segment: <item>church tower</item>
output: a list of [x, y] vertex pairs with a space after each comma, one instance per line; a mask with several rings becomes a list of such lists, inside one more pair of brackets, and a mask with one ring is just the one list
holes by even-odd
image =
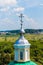
[[18, 40], [14, 43], [14, 60], [9, 63], [8, 65], [38, 65], [36, 63], [31, 61], [30, 58], [30, 44], [25, 38], [23, 34], [25, 33], [24, 29], [23, 28], [23, 24], [22, 17], [23, 19], [23, 14], [21, 14], [20, 17], [21, 21], [20, 19], [21, 23], [20, 36]]
[[23, 28], [23, 24], [22, 17], [23, 19], [23, 14], [20, 15], [21, 21], [20, 19], [21, 23], [21, 27], [20, 32], [20, 37], [16, 42], [14, 45], [15, 51], [15, 56], [14, 60], [18, 62], [23, 62], [30, 61], [30, 43], [25, 39], [23, 34], [25, 33], [24, 29]]

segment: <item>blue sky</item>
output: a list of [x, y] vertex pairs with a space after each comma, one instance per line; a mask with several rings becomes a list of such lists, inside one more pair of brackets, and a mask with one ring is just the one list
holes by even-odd
[[43, 29], [43, 0], [0, 0], [0, 30], [11, 30], [20, 29], [20, 21], [19, 17], [20, 13], [23, 13], [24, 17], [23, 19], [24, 23], [23, 21], [23, 26], [24, 28], [33, 29]]

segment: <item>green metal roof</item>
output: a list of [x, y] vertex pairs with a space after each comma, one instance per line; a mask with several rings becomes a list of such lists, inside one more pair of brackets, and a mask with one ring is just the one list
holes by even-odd
[[7, 65], [37, 65], [37, 64], [31, 61], [27, 62], [11, 62]]

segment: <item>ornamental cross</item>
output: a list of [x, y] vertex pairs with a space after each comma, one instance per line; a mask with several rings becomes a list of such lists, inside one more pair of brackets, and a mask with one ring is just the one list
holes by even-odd
[[19, 18], [20, 17], [21, 24], [21, 28], [22, 30], [23, 23], [22, 18], [24, 17], [23, 14], [20, 14]]

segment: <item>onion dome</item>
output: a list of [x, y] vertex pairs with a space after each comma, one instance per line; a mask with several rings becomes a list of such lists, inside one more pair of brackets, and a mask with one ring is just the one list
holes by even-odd
[[16, 42], [15, 44], [19, 45], [17, 44], [22, 45], [30, 45], [30, 42], [29, 44], [28, 40], [25, 39], [24, 36], [20, 36], [20, 37]]
[[30, 46], [30, 42], [29, 44], [28, 40], [25, 39], [24, 36], [20, 36], [20, 37], [16, 42], [14, 45], [14, 48], [29, 48]]
[[16, 44], [21, 44], [30, 45], [30, 43], [28, 43], [28, 41], [23, 37], [25, 36], [21, 36], [16, 42]]

